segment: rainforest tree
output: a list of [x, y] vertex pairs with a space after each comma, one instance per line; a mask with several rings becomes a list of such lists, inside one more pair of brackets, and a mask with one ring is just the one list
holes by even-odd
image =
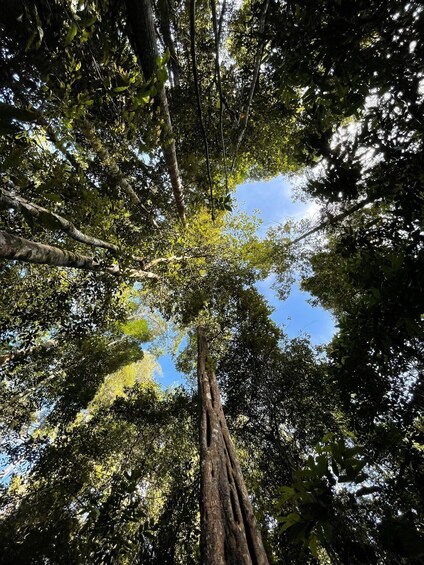
[[[418, 2], [224, 2], [121, 0], [5, 2], [1, 13], [0, 180], [0, 292], [1, 456], [4, 460], [0, 533], [3, 563], [234, 563], [419, 563], [423, 557], [419, 517], [422, 512], [422, 299], [423, 11]], [[241, 181], [300, 170], [305, 175], [304, 194], [320, 203], [322, 217], [317, 225], [301, 226], [290, 242], [286, 227], [276, 228], [264, 239], [257, 238], [255, 220], [233, 210], [232, 191]], [[277, 275], [283, 299], [293, 270], [302, 265], [303, 287], [335, 315], [339, 330], [327, 348], [313, 349], [305, 338], [290, 339], [270, 319], [271, 311], [254, 285], [272, 273]], [[170, 326], [187, 339], [177, 365], [188, 376], [188, 387], [163, 392], [154, 381], [157, 351]]]

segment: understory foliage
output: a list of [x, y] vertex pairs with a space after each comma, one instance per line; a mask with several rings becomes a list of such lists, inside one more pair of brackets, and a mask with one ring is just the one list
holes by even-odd
[[[167, 0], [152, 2], [158, 53], [154, 74], [145, 76], [147, 53], [139, 52], [134, 24], [128, 16], [134, 0], [6, 0], [0, 12], [0, 457], [0, 564], [197, 564], [201, 563], [198, 431], [199, 399], [196, 393], [196, 327], [204, 326], [229, 426], [270, 564], [418, 564], [424, 561], [423, 501], [424, 229], [424, 10], [419, 2], [357, 0], [206, 2]], [[233, 200], [234, 188], [244, 180], [299, 173], [302, 195], [320, 205], [318, 222], [274, 226], [262, 240], [257, 234], [258, 221], [239, 212]], [[256, 285], [272, 275], [282, 301], [296, 275], [314, 303], [331, 311], [337, 330], [329, 344], [314, 348], [305, 335], [291, 338], [271, 318], [272, 312]], [[187, 385], [163, 391], [155, 379], [171, 333], [177, 368], [187, 376]], [[183, 191], [184, 219], [174, 200], [176, 174]], [[175, 144], [175, 161], [170, 164], [169, 148]]]

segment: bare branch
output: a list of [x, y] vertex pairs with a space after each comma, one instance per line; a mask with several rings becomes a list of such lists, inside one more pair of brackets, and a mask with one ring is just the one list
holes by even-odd
[[359, 210], [365, 207], [365, 206], [373, 201], [374, 198], [368, 197], [340, 213], [334, 216], [330, 216], [325, 220], [318, 225], [288, 243], [289, 246], [293, 245], [299, 242], [323, 229], [328, 226], [336, 224], [347, 217]]

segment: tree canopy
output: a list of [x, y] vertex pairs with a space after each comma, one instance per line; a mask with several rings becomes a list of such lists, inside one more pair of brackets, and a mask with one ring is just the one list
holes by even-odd
[[[424, 563], [423, 311], [424, 229], [424, 10], [419, 1], [257, 0], [210, 2], [191, 0], [5, 0], [0, 15], [0, 428], [1, 458], [0, 564], [180, 564], [231, 565]], [[319, 205], [319, 220], [274, 226], [260, 238], [257, 219], [238, 211], [234, 191], [243, 181], [268, 179], [280, 174], [302, 179], [300, 193]], [[331, 312], [338, 328], [330, 343], [315, 348], [304, 334], [291, 339], [271, 318], [271, 309], [257, 287], [272, 274], [282, 302], [296, 278], [315, 303]], [[164, 390], [157, 384], [158, 358], [171, 341], [177, 367], [187, 377], [187, 385]]]

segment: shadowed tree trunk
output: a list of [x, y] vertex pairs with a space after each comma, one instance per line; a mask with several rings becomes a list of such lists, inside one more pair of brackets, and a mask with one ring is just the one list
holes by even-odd
[[203, 565], [268, 565], [268, 561], [254, 515], [234, 446], [230, 437], [222, 407], [216, 378], [211, 362], [204, 328], [197, 328], [198, 351], [198, 379], [200, 406], [201, 513], [201, 548]]
[[[156, 34], [153, 13], [150, 0], [126, 0], [128, 16], [128, 22], [131, 29], [137, 55], [146, 80], [150, 79], [155, 73], [157, 69], [157, 64], [158, 52]], [[165, 136], [162, 135], [161, 145], [170, 179], [179, 216], [184, 226], [185, 223], [185, 206], [176, 153], [175, 142], [172, 136], [172, 125], [165, 88], [163, 86], [156, 98], [160, 106], [165, 123], [166, 129]]]

